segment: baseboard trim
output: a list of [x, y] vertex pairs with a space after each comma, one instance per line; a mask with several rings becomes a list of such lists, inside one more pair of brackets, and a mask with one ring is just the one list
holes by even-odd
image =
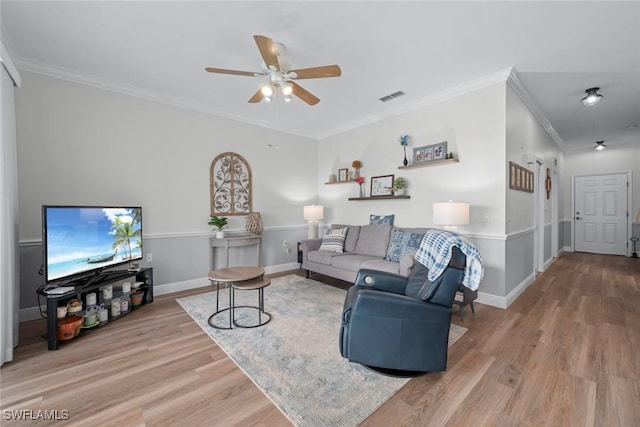
[[526, 278], [505, 297], [495, 295], [481, 292], [478, 292], [477, 302], [483, 304], [492, 306], [503, 309], [507, 308], [522, 294], [531, 283], [533, 283], [534, 277], [533, 273], [532, 273]]
[[36, 306], [27, 308], [20, 309], [19, 314], [19, 321], [20, 323], [24, 322], [38, 319], [42, 318], [41, 315], [41, 311], [46, 314], [46, 304], [40, 307]]
[[[164, 295], [177, 292], [194, 289], [210, 286], [210, 282], [206, 276], [201, 278], [192, 279], [185, 281], [177, 282], [154, 286], [154, 295]], [[264, 267], [265, 274], [272, 274], [290, 270], [298, 269], [300, 265], [296, 262], [289, 263], [272, 266]]]
[[[153, 289], [155, 296], [159, 296], [182, 291], [194, 289], [210, 286], [210, 282], [206, 276], [201, 278], [192, 279], [184, 281], [159, 285], [155, 285]], [[19, 321], [20, 323], [41, 318], [41, 311], [46, 313], [46, 305], [44, 305], [40, 308], [37, 306], [20, 309], [19, 314]], [[264, 269], [266, 274], [271, 274], [298, 269], [300, 265], [296, 262], [289, 263], [266, 267]]]

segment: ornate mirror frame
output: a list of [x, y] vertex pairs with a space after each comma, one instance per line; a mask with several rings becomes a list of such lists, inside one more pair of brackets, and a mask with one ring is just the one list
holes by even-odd
[[246, 215], [252, 212], [252, 177], [250, 165], [241, 155], [231, 152], [226, 152], [217, 156], [212, 162], [210, 168], [210, 205], [211, 215]]

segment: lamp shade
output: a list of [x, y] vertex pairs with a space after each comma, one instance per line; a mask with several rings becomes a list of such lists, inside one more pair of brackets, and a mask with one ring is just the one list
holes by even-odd
[[319, 205], [311, 205], [309, 206], [304, 206], [303, 210], [304, 220], [311, 221], [315, 221], [323, 219], [323, 206]]
[[639, 209], [637, 214], [636, 217], [636, 224], [639, 224], [640, 226], [640, 209]]
[[446, 225], [450, 226], [457, 225], [464, 225], [469, 224], [469, 203], [463, 202], [454, 202], [451, 201], [447, 202], [433, 203], [433, 223], [437, 225]]

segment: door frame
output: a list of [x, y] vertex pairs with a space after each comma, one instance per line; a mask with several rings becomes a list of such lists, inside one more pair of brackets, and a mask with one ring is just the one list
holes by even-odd
[[592, 177], [605, 175], [626, 174], [627, 178], [627, 217], [626, 250], [626, 255], [628, 258], [631, 254], [631, 248], [629, 244], [632, 233], [632, 219], [630, 211], [633, 205], [633, 175], [631, 170], [625, 170], [621, 171], [615, 171], [573, 175], [571, 177], [571, 250], [575, 251], [575, 190], [575, 178]]

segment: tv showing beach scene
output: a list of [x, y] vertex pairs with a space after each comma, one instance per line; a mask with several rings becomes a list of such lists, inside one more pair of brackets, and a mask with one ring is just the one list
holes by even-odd
[[43, 245], [45, 260], [45, 281], [50, 282], [136, 260], [142, 259], [142, 209], [138, 207], [84, 207], [62, 206], [43, 206]]

